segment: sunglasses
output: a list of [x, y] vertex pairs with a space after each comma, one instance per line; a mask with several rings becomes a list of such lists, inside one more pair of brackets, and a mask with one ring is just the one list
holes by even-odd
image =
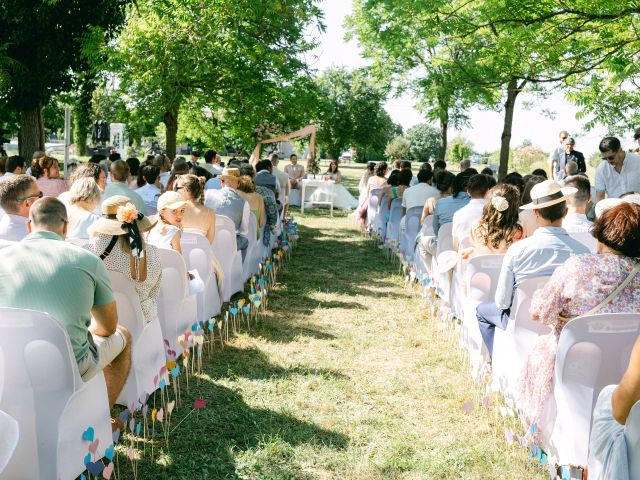
[[44, 195], [42, 191], [41, 191], [37, 194], [36, 194], [25, 197], [18, 198], [16, 201], [19, 203], [23, 201], [28, 200], [32, 198], [43, 198]]
[[613, 156], [600, 157], [603, 158], [601, 159], [609, 162], [615, 160], [616, 156], [617, 155], [611, 155]]

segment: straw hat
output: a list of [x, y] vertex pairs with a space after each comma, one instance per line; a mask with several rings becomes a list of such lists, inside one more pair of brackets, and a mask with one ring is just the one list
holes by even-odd
[[115, 236], [127, 234], [128, 230], [122, 226], [123, 224], [137, 219], [137, 223], [139, 231], [145, 231], [150, 229], [158, 222], [145, 216], [138, 220], [139, 213], [129, 198], [121, 195], [117, 195], [105, 199], [101, 207], [102, 217], [92, 224], [88, 229], [89, 235], [98, 234], [113, 235]]
[[240, 177], [240, 170], [237, 168], [224, 168], [222, 174], [218, 175], [218, 179], [225, 180], [230, 179], [239, 181]]
[[567, 197], [574, 195], [577, 191], [577, 189], [573, 187], [562, 187], [556, 182], [552, 180], [547, 180], [533, 186], [530, 193], [532, 199], [531, 203], [521, 206], [521, 208], [526, 210], [539, 209], [547, 207], [566, 201]]
[[157, 211], [159, 212], [164, 209], [167, 208], [171, 210], [176, 210], [188, 204], [188, 201], [183, 198], [178, 192], [174, 191], [167, 191], [160, 196], [158, 200], [157, 207]]

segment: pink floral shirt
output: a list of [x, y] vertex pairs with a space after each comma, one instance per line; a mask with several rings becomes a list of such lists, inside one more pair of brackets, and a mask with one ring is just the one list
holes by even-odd
[[36, 181], [44, 196], [57, 197], [62, 193], [68, 190], [67, 186], [63, 180], [57, 178], [51, 179], [45, 176], [42, 176], [36, 180]]
[[[533, 319], [550, 326], [553, 330], [550, 334], [539, 337], [525, 364], [518, 383], [519, 405], [530, 422], [538, 421], [551, 391], [558, 337], [566, 322], [558, 317], [571, 318], [583, 315], [599, 304], [620, 284], [624, 281], [634, 267], [637, 259], [611, 254], [583, 254], [570, 257], [564, 264], [556, 269], [548, 283], [533, 295], [530, 311]], [[640, 310], [640, 274], [636, 274], [635, 278], [613, 299], [599, 309], [597, 313], [615, 313], [636, 312]]]

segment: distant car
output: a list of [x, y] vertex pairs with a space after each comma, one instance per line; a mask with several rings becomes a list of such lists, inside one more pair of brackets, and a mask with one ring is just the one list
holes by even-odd
[[477, 154], [475, 154], [470, 157], [471, 163], [472, 164], [477, 165], [481, 163], [481, 156]]

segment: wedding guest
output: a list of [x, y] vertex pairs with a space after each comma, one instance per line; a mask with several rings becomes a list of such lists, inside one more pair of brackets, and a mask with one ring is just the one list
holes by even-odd
[[382, 197], [386, 196], [387, 200], [387, 204], [389, 209], [391, 208], [391, 204], [394, 199], [398, 198], [402, 199], [404, 192], [410, 188], [410, 183], [413, 176], [411, 170], [405, 170], [401, 169], [393, 172], [398, 172], [396, 179], [395, 185], [390, 185], [383, 190]]
[[248, 203], [237, 191], [240, 179], [240, 171], [236, 168], [225, 168], [219, 177], [222, 182], [223, 188], [219, 190], [207, 190], [205, 194], [205, 206], [215, 211], [216, 214], [225, 216], [231, 219], [234, 223], [236, 230], [236, 235], [237, 249], [241, 251], [243, 260], [245, 259], [248, 246], [248, 241], [250, 208]]
[[172, 249], [182, 254], [181, 246], [180, 242], [182, 229], [182, 219], [188, 203], [180, 194], [174, 191], [167, 191], [161, 195], [158, 201], [158, 212], [156, 216], [157, 223], [149, 232], [147, 239], [148, 243], [159, 248]]
[[139, 181], [144, 179], [140, 178], [139, 174], [141, 170], [140, 160], [135, 157], [130, 157], [126, 159], [127, 166], [129, 166], [131, 178], [129, 185], [131, 189], [141, 188], [144, 184], [144, 181]]
[[[528, 237], [531, 236], [537, 228], [536, 218], [533, 210], [529, 209], [524, 209], [520, 211], [519, 216], [520, 222], [523, 226]], [[534, 186], [546, 180], [543, 176], [535, 175], [530, 178], [525, 186], [524, 191], [522, 192], [520, 204], [525, 205], [531, 203], [531, 191]]]
[[148, 324], [157, 318], [157, 301], [160, 293], [162, 272], [162, 267], [159, 254], [156, 247], [145, 242], [143, 234], [154, 226], [155, 222], [138, 212], [128, 198], [123, 196], [113, 196], [103, 202], [101, 208], [103, 216], [89, 227], [90, 241], [83, 247], [101, 258], [108, 271], [114, 271], [122, 274], [131, 281], [139, 298], [145, 320]]
[[285, 166], [284, 171], [288, 176], [291, 183], [291, 189], [301, 189], [302, 185], [301, 181], [304, 176], [304, 167], [298, 164], [298, 160], [297, 155], [293, 154], [290, 157], [290, 164]]
[[170, 176], [165, 187], [165, 191], [173, 191], [173, 185], [178, 175], [189, 174], [191, 166], [184, 157], [177, 157], [174, 161], [172, 167]]
[[145, 166], [141, 168], [141, 175], [144, 180], [144, 185], [134, 191], [143, 199], [147, 211], [154, 215], [157, 210], [157, 205], [158, 199], [162, 192], [158, 185], [159, 183], [160, 168], [153, 166]]
[[38, 185], [33, 177], [22, 174], [7, 177], [4, 177], [0, 182], [0, 208], [4, 211], [5, 215], [0, 219], [0, 239], [10, 241], [20, 241], [28, 235], [27, 221], [29, 216], [29, 212], [31, 207], [38, 199], [44, 196]]
[[160, 173], [159, 178], [163, 188], [166, 189], [169, 180], [171, 175], [171, 161], [167, 156], [162, 154], [157, 154], [153, 159], [151, 164], [156, 167], [160, 168]]
[[25, 165], [26, 163], [24, 158], [17, 155], [7, 157], [5, 165], [5, 172], [2, 178], [6, 178], [14, 175], [25, 174]]
[[272, 173], [276, 178], [280, 185], [280, 190], [281, 194], [279, 199], [281, 204], [286, 207], [287, 206], [291, 188], [290, 185], [289, 176], [285, 172], [278, 169], [279, 161], [279, 156], [275, 153], [270, 156], [270, 160], [272, 164]]
[[566, 212], [566, 198], [576, 192], [572, 187], [561, 188], [555, 181], [547, 180], [534, 186], [531, 191], [532, 202], [521, 207], [525, 209], [533, 209], [538, 227], [532, 235], [511, 245], [505, 255], [497, 285], [495, 301], [483, 302], [477, 308], [476, 313], [484, 343], [490, 356], [492, 355], [494, 333], [496, 326], [502, 329], [506, 328], [515, 291], [522, 282], [531, 278], [550, 276], [554, 270], [573, 255], [587, 253], [589, 249], [579, 242], [571, 238], [561, 226]]
[[467, 192], [470, 197], [469, 203], [453, 214], [452, 222], [453, 250], [458, 251], [460, 242], [470, 236], [471, 228], [482, 216], [484, 207], [486, 202], [485, 197], [488, 191], [496, 185], [496, 181], [491, 177], [480, 174], [470, 176], [467, 187]]
[[501, 183], [503, 183], [515, 186], [517, 188], [521, 195], [524, 191], [526, 184], [521, 174], [517, 172], [511, 172], [505, 176]]
[[367, 195], [367, 191], [368, 181], [374, 174], [376, 165], [375, 162], [368, 162], [366, 171], [360, 179], [359, 184], [359, 199], [358, 203], [361, 205], [365, 196]]
[[439, 231], [440, 226], [452, 222], [453, 216], [457, 211], [469, 203], [471, 198], [466, 191], [470, 176], [467, 171], [456, 174], [452, 187], [452, 192], [451, 196], [439, 200], [435, 205], [433, 226], [436, 237]]
[[[281, 197], [281, 190], [280, 183], [272, 173], [273, 167], [272, 162], [268, 160], [260, 160], [255, 166], [256, 174], [254, 178], [254, 182], [256, 185], [265, 187], [273, 191], [277, 200]], [[279, 210], [282, 208], [279, 204]]]
[[[109, 402], [109, 407], [113, 406], [127, 379], [131, 356], [131, 338], [129, 332], [118, 323], [115, 299], [106, 269], [102, 261], [95, 255], [64, 241], [68, 224], [65, 206], [55, 198], [47, 197], [35, 202], [30, 210], [29, 235], [23, 241], [0, 251], [0, 306], [5, 307], [30, 309], [48, 313], [62, 324], [68, 333], [80, 374], [84, 381], [88, 381], [101, 371], [104, 372]], [[29, 293], [25, 294], [25, 285], [29, 285]]]
[[490, 254], [504, 254], [512, 244], [526, 237], [526, 231], [519, 221], [518, 214], [520, 203], [520, 196], [516, 188], [510, 185], [500, 184], [492, 188], [487, 194], [480, 218], [470, 227], [470, 237], [471, 247], [461, 251], [461, 256], [466, 259], [477, 255]]
[[540, 168], [533, 170], [531, 174], [533, 176], [539, 176], [546, 180], [548, 179], [546, 171]]
[[590, 220], [588, 220], [586, 214], [590, 211], [592, 206], [591, 197], [591, 186], [588, 178], [581, 175], [574, 175], [576, 176], [565, 177], [564, 186], [576, 188], [576, 193], [572, 196], [568, 198], [567, 203], [568, 212], [563, 221], [562, 227], [569, 233], [580, 232], [589, 232], [593, 224]]
[[327, 176], [336, 183], [342, 183], [342, 175], [339, 169], [338, 161], [334, 159], [330, 162], [328, 170], [322, 175]]
[[43, 156], [32, 164], [32, 174], [35, 178], [44, 196], [56, 197], [68, 189], [63, 180], [59, 178], [60, 168], [57, 159], [47, 156]]
[[174, 184], [175, 191], [179, 193], [182, 198], [188, 202], [182, 218], [182, 225], [185, 230], [189, 230], [196, 231], [206, 236], [210, 244], [213, 244], [215, 237], [215, 229], [216, 215], [214, 211], [204, 206], [204, 177], [199, 177], [189, 174], [179, 176]]
[[[266, 246], [270, 245], [271, 233], [275, 230], [278, 220], [278, 213], [275, 195], [272, 191], [264, 187], [256, 185], [254, 184], [255, 190], [262, 198], [264, 206], [264, 214], [265, 218], [264, 223], [264, 227], [263, 244]], [[246, 164], [240, 167], [240, 172], [242, 176], [245, 176], [253, 180], [255, 173], [253, 166], [249, 164]]]
[[428, 199], [439, 195], [439, 191], [431, 185], [433, 174], [430, 164], [424, 163], [419, 170], [417, 176], [418, 183], [405, 190], [402, 197], [403, 214], [406, 214], [407, 210], [414, 207], [423, 207], [425, 203]]
[[146, 213], [146, 209], [144, 201], [140, 195], [129, 188], [130, 172], [128, 164], [121, 160], [115, 160], [110, 167], [110, 172], [111, 182], [106, 187], [103, 196], [103, 201], [111, 197], [111, 196], [120, 195], [129, 198], [136, 207], [138, 211], [144, 214]]
[[[103, 170], [95, 163], [86, 163], [78, 166], [76, 170], [70, 175], [69, 182], [71, 186], [80, 178], [93, 178], [97, 184], [102, 195], [107, 184], [107, 177]], [[70, 203], [70, 190], [69, 190], [59, 195], [58, 199], [66, 205], [68, 209]], [[94, 213], [100, 215], [101, 211], [98, 204]]]
[[[548, 161], [549, 170], [553, 176], [555, 170], [555, 166], [554, 164], [558, 162], [560, 158], [560, 156], [565, 150], [564, 142], [566, 141], [570, 134], [564, 130], [559, 132], [559, 144], [550, 154]], [[546, 181], [547, 178], [546, 171], [544, 177]], [[540, 174], [534, 173], [535, 176]], [[552, 180], [555, 180], [552, 175]]]
[[630, 203], [623, 203], [606, 211], [594, 223], [592, 234], [598, 241], [598, 253], [572, 256], [557, 268], [546, 285], [534, 294], [530, 309], [532, 319], [552, 328], [552, 332], [537, 339], [525, 365], [519, 383], [519, 405], [530, 422], [538, 421], [548, 401], [551, 390], [558, 338], [563, 328], [571, 319], [582, 315], [600, 313], [636, 313], [640, 308], [640, 298], [637, 294], [640, 289], [640, 264], [637, 259], [640, 255], [640, 206]]
[[245, 175], [241, 175], [238, 191], [243, 198], [249, 203], [250, 209], [255, 218], [256, 218], [258, 229], [261, 229], [265, 224], [265, 212], [264, 201], [261, 195], [255, 192], [255, 186], [251, 177]]
[[434, 213], [436, 205], [438, 201], [451, 195], [453, 190], [453, 186], [456, 176], [452, 173], [442, 169], [434, 170], [434, 179], [436, 187], [439, 192], [437, 196], [428, 198], [424, 205], [421, 217], [421, 225], [425, 220], [426, 218]]
[[94, 223], [102, 217], [94, 212], [100, 204], [101, 198], [101, 192], [93, 177], [78, 178], [71, 186], [67, 209], [69, 224], [68, 229], [67, 238], [72, 239], [89, 239], [88, 228]]
[[599, 143], [599, 149], [603, 160], [596, 169], [595, 179], [596, 199], [596, 203], [606, 197], [618, 197], [627, 192], [636, 191], [640, 191], [640, 156], [635, 154], [626, 152], [622, 149], [619, 139], [615, 137], [606, 137]]

